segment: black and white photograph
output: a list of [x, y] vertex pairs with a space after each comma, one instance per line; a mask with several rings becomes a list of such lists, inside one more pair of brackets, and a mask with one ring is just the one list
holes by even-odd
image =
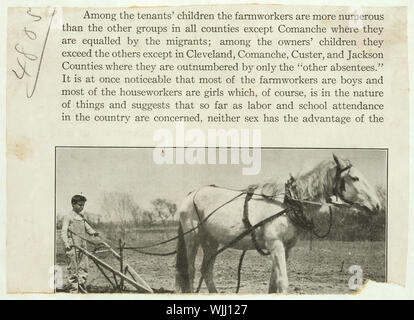
[[[302, 148], [260, 148], [260, 170], [254, 175], [243, 174], [244, 163], [225, 163], [218, 161], [206, 164], [174, 163], [162, 164], [154, 160], [157, 149], [152, 147], [65, 147], [55, 147], [55, 291], [77, 293], [186, 293], [261, 294], [272, 293], [295, 294], [353, 294], [362, 288], [368, 281], [387, 282], [387, 217], [388, 149]], [[226, 149], [223, 154], [230, 159], [234, 150]], [[166, 152], [179, 153], [179, 147]]]

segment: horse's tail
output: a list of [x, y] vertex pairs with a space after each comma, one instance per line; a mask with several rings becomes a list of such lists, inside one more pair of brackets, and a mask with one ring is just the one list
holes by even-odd
[[177, 291], [181, 290], [181, 292], [190, 292], [190, 282], [188, 266], [187, 254], [187, 250], [183, 230], [180, 222], [178, 230], [177, 252], [176, 263], [176, 289]]

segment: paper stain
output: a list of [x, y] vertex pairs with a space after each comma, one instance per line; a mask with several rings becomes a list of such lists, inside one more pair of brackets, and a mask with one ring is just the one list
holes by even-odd
[[30, 139], [27, 137], [23, 136], [9, 142], [7, 146], [7, 152], [8, 154], [16, 156], [18, 159], [23, 161], [33, 156], [33, 150], [32, 148]]

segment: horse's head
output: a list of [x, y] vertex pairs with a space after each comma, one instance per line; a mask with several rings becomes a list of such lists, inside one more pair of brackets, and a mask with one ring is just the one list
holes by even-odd
[[348, 161], [346, 161], [335, 155], [333, 156], [336, 166], [336, 171], [333, 184], [333, 194], [338, 197], [344, 202], [369, 214], [377, 214], [381, 207], [381, 203], [374, 187], [372, 187], [361, 173]]

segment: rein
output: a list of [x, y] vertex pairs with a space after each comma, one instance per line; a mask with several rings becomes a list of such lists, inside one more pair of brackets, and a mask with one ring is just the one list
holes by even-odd
[[[233, 201], [242, 196], [242, 195], [246, 193], [244, 191], [239, 194], [221, 205], [215, 209], [203, 219], [201, 221], [196, 205], [195, 208], [198, 217], [200, 220], [198, 224], [194, 227], [190, 229], [183, 233], [183, 235], [185, 235], [192, 232], [201, 227], [201, 225], [205, 223], [213, 214], [226, 205]], [[164, 244], [178, 239], [178, 235], [169, 239], [153, 244], [144, 246], [130, 247], [125, 247], [122, 249], [129, 250], [133, 250], [138, 252], [139, 251], [137, 250], [150, 248]], [[150, 255], [153, 253], [147, 252], [139, 252]], [[170, 252], [171, 255], [177, 253], [175, 252]], [[196, 194], [195, 192], [193, 199], [193, 203], [194, 203], [194, 199]]]
[[[173, 237], [163, 241], [156, 243], [148, 245], [142, 246], [135, 246], [123, 247], [124, 250], [131, 250], [142, 254], [158, 256], [166, 256], [176, 254], [177, 251], [175, 250], [171, 252], [161, 253], [156, 253], [152, 252], [142, 251], [142, 249], [146, 249], [162, 245], [173, 241], [178, 239], [179, 235]], [[194, 231], [201, 227], [210, 217], [220, 209], [231, 202], [242, 196], [247, 192], [243, 190], [241, 193], [227, 201], [215, 209], [210, 213], [203, 219], [201, 221], [197, 207], [194, 202], [195, 196], [198, 191], [194, 194], [193, 198], [193, 202], [197, 215], [199, 219], [199, 223], [194, 227], [190, 229], [182, 234], [185, 235]], [[96, 245], [96, 243], [77, 234], [71, 231], [75, 235], [83, 240]]]
[[321, 239], [326, 238], [329, 234], [331, 230], [333, 223], [333, 218], [332, 209], [329, 205], [329, 225], [328, 229], [325, 234], [320, 234], [316, 232], [316, 228], [314, 223], [313, 218], [309, 219], [305, 216], [302, 201], [291, 198], [287, 196], [285, 198], [285, 203], [289, 205], [291, 209], [287, 214], [292, 223], [300, 227], [306, 231], [312, 232], [317, 238]]
[[[306, 230], [311, 231], [319, 238], [324, 238], [328, 236], [331, 230], [333, 219], [331, 206], [329, 206], [329, 212], [330, 216], [329, 221], [329, 230], [323, 235], [316, 233], [313, 219], [310, 220], [305, 217], [303, 213], [303, 204], [305, 203], [317, 205], [322, 205], [322, 203], [305, 200], [294, 199], [296, 192], [294, 185], [295, 180], [292, 176], [285, 185], [285, 202], [294, 208], [289, 215], [293, 223], [294, 223]], [[245, 198], [248, 202], [252, 196], [259, 196], [270, 202], [280, 203], [272, 198], [260, 193], [256, 193], [254, 189], [249, 189], [244, 190], [221, 187], [214, 185], [208, 185], [211, 187], [240, 192], [238, 195], [216, 208], [203, 219], [201, 219], [195, 200], [196, 195], [201, 188], [194, 193], [193, 199], [193, 203], [199, 222], [196, 226], [183, 233], [185, 235], [200, 228], [213, 214], [226, 205], [245, 194], [249, 199]], [[124, 247], [125, 250], [132, 250], [143, 254], [152, 255], [157, 255], [164, 256], [176, 254], [176, 251], [165, 253], [153, 253], [140, 250], [142, 249], [146, 249], [165, 244], [178, 239], [178, 235], [168, 239], [151, 245], [130, 247]], [[341, 182], [341, 175], [344, 171], [349, 170], [353, 165], [349, 165], [342, 169], [337, 165], [334, 185], [333, 194], [349, 205], [354, 204], [343, 197], [342, 193]], [[257, 250], [263, 255], [269, 254], [261, 250], [257, 243], [255, 236], [251, 237]], [[251, 224], [244, 219], [244, 222], [248, 230], [254, 231], [256, 228], [250, 228]], [[342, 205], [334, 204], [330, 204], [340, 207]]]

